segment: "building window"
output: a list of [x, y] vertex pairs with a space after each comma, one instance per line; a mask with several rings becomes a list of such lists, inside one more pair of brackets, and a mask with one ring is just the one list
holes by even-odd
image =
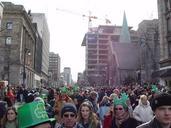
[[6, 45], [10, 45], [12, 40], [12, 37], [6, 37], [5, 42]]
[[118, 35], [115, 35], [111, 36], [111, 41], [114, 42], [118, 42], [119, 40], [119, 36]]
[[165, 11], [168, 12], [170, 11], [171, 7], [171, 0], [165, 0]]
[[7, 30], [12, 30], [13, 28], [13, 23], [11, 22], [7, 22], [6, 26]]
[[171, 33], [171, 18], [169, 18], [171, 17], [167, 18], [167, 23], [168, 33]]
[[168, 44], [168, 49], [169, 57], [171, 57], [171, 41], [169, 41]]
[[114, 29], [112, 28], [104, 28], [103, 31], [103, 33], [113, 33], [114, 31]]
[[167, 7], [170, 12], [171, 6], [171, 0], [168, 0], [167, 3]]
[[97, 43], [97, 35], [95, 34], [89, 34], [87, 35], [88, 43]]

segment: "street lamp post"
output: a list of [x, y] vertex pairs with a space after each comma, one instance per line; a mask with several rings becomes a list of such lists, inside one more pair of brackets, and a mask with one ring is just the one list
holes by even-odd
[[10, 82], [10, 57], [11, 47], [11, 43], [12, 37], [8, 36], [9, 37], [6, 37], [5, 41], [5, 45], [7, 49], [7, 78], [9, 84]]
[[24, 51], [24, 57], [23, 70], [23, 85], [25, 88], [25, 85], [26, 83], [25, 84], [26, 80], [25, 82], [26, 78], [26, 55], [30, 55], [31, 54], [29, 49], [27, 48], [25, 48]]

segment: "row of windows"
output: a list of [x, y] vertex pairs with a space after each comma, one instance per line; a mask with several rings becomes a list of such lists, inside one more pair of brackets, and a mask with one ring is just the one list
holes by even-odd
[[[88, 63], [91, 64], [97, 64], [97, 58], [89, 58]], [[108, 61], [105, 57], [104, 59], [100, 59], [99, 62], [101, 64], [107, 64], [108, 62]], [[90, 60], [93, 59], [95, 60]]]
[[[6, 28], [1, 30], [2, 31], [6, 29], [7, 30], [12, 30], [13, 28], [13, 23], [10, 21], [6, 23]], [[12, 37], [11, 36], [7, 36], [6, 38], [5, 36], [5, 45], [11, 45], [12, 41]]]
[[97, 55], [92, 55], [88, 54], [88, 58], [91, 59], [97, 59]]
[[99, 50], [99, 54], [108, 54], [108, 51], [106, 50]]
[[[109, 47], [106, 45], [99, 45], [99, 49], [107, 49]], [[88, 45], [88, 48], [91, 49], [97, 49], [97, 45]]]
[[[88, 71], [88, 75], [96, 74], [98, 78], [99, 77], [101, 76], [102, 78], [102, 76], [105, 77], [106, 77], [106, 72], [104, 71]], [[98, 74], [100, 75], [97, 75]]]
[[[97, 50], [89, 50], [88, 53], [89, 56], [93, 55], [97, 55]], [[99, 53], [100, 54], [104, 54], [104, 55], [108, 54], [108, 51], [106, 50], [99, 50], [98, 54]]]
[[99, 38], [108, 38], [108, 35], [99, 35]]
[[99, 45], [99, 48], [102, 49], [107, 49], [109, 47], [106, 45]]

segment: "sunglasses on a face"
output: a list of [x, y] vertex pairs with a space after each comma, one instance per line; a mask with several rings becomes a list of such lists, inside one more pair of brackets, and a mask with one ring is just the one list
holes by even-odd
[[120, 111], [124, 109], [122, 108], [114, 108], [114, 110], [120, 110]]
[[73, 117], [71, 118], [75, 117], [75, 114], [64, 114], [63, 116], [67, 118], [69, 117]]

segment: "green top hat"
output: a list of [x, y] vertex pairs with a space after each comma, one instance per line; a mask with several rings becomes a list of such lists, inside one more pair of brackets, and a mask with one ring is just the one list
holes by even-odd
[[18, 114], [19, 128], [26, 128], [37, 125], [42, 123], [54, 121], [56, 119], [52, 118], [50, 119], [47, 114], [46, 110], [45, 109], [44, 103], [42, 102], [34, 102], [33, 100], [33, 102], [25, 104], [22, 106], [18, 108]]

